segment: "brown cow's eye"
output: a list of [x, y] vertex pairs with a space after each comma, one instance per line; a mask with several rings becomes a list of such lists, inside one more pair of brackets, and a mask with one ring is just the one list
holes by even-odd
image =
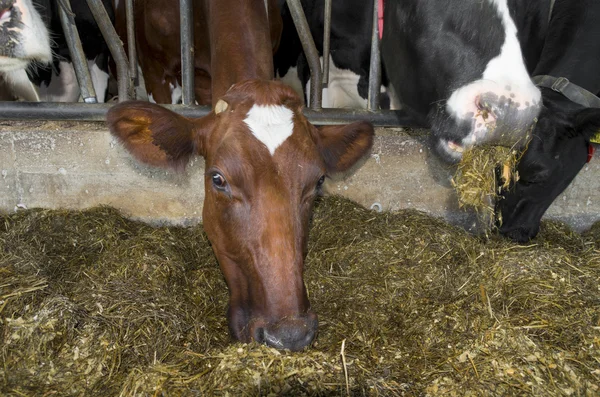
[[214, 173], [211, 178], [213, 184], [217, 189], [221, 190], [225, 190], [227, 183], [225, 179], [222, 175], [218, 173]]
[[324, 183], [325, 179], [325, 175], [324, 175], [318, 180], [317, 185], [317, 189], [320, 189]]

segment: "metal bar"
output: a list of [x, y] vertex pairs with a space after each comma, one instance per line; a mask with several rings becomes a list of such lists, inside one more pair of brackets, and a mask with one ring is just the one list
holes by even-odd
[[134, 9], [133, 4], [133, 0], [125, 0], [126, 14], [127, 35], [129, 64], [129, 69], [130, 77], [133, 81], [134, 85], [138, 86], [138, 79], [137, 56], [136, 49], [135, 26]]
[[[0, 120], [53, 120], [58, 121], [62, 120], [85, 121], [104, 121], [108, 110], [113, 104], [106, 103], [100, 104], [68, 103], [24, 102], [0, 102]], [[304, 113], [310, 122], [316, 125], [344, 124], [356, 121], [370, 121], [374, 126], [383, 127], [389, 126], [414, 127], [423, 127], [401, 110], [389, 110], [374, 112], [362, 109], [324, 109], [318, 110], [304, 109]], [[163, 105], [163, 106], [184, 116], [194, 118], [206, 116], [212, 109], [206, 106], [190, 107], [178, 105]]]
[[286, 0], [288, 6], [292, 17], [305, 54], [307, 58], [311, 74], [311, 90], [310, 107], [315, 110], [321, 109], [322, 103], [322, 89], [321, 91], [322, 78], [321, 67], [319, 59], [319, 55], [310, 31], [300, 0]]
[[323, 49], [323, 79], [322, 88], [328, 88], [329, 73], [330, 53], [330, 47], [332, 7], [332, 0], [325, 0], [324, 7], [324, 26]]
[[195, 103], [194, 80], [194, 67], [193, 26], [193, 19], [192, 0], [180, 0], [180, 17], [181, 29], [180, 33], [181, 41], [181, 61], [182, 83], [182, 103], [185, 105], [192, 105]]
[[97, 103], [96, 95], [91, 76], [87, 62], [76, 26], [74, 17], [69, 0], [59, 0], [58, 5], [59, 15], [63, 31], [71, 57], [75, 73], [80, 89], [81, 95], [85, 103]]
[[132, 89], [131, 78], [129, 75], [129, 68], [127, 58], [121, 41], [113, 26], [101, 0], [86, 0], [95, 20], [99, 27], [117, 67], [118, 79], [118, 90], [119, 102], [125, 101], [133, 94]]
[[379, 101], [381, 82], [381, 67], [379, 42], [378, 13], [378, 4], [379, 0], [372, 0], [373, 4], [373, 23], [371, 41], [370, 72], [369, 70], [368, 101], [368, 110], [375, 111], [379, 109]]

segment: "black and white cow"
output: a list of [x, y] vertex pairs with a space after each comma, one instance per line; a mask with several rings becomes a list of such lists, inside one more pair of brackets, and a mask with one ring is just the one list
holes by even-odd
[[[13, 97], [29, 101], [74, 102], [79, 99], [80, 91], [59, 17], [60, 2], [52, 0], [11, 0], [0, 0], [0, 8], [3, 14], [0, 20], [0, 44], [7, 43], [0, 47], [0, 71], [11, 88]], [[82, 0], [71, 0], [72, 11], [75, 15], [75, 21], [87, 60], [98, 101], [104, 103], [108, 82], [108, 48], [86, 2]], [[114, 20], [113, 6], [110, 0], [102, 0], [110, 18]]]
[[[570, 81], [550, 79], [541, 87], [543, 106], [531, 141], [518, 166], [519, 180], [502, 193], [503, 198], [497, 202], [497, 210], [501, 215], [500, 232], [516, 241], [525, 242], [537, 235], [541, 218], [551, 204], [571, 182], [590, 158], [594, 150], [589, 140], [600, 128], [600, 99], [592, 98], [590, 94], [583, 94], [581, 88], [596, 95], [600, 92], [600, 2], [593, 0], [583, 0], [575, 2], [568, 0], [556, 0], [540, 61], [533, 72], [534, 80], [539, 81], [537, 76], [563, 77]], [[564, 94], [551, 89], [552, 85], [558, 90], [562, 90]]]
[[[460, 160], [463, 149], [474, 145], [497, 142], [511, 145], [522, 139], [524, 134], [533, 123], [541, 108], [541, 93], [531, 80], [528, 71], [536, 63], [539, 52], [523, 57], [520, 44], [521, 38], [531, 42], [531, 47], [541, 49], [548, 19], [549, 7], [542, 7], [543, 0], [534, 0], [525, 2], [502, 0], [387, 0], [385, 5], [382, 56], [390, 82], [403, 108], [415, 118], [432, 129], [433, 145], [439, 154], [451, 163]], [[515, 22], [523, 22], [518, 30]]]
[[[373, 2], [365, 0], [332, 1], [331, 37], [330, 46], [330, 66], [328, 87], [324, 89], [322, 106], [326, 108], [367, 108], [369, 69], [370, 60]], [[279, 48], [274, 57], [274, 62], [277, 76], [285, 83], [291, 86], [302, 96], [310, 97], [310, 70], [287, 5], [280, 1], [283, 29]], [[309, 27], [322, 62], [324, 21], [324, 0], [302, 0], [301, 3], [307, 19]], [[389, 101], [385, 87], [382, 90], [381, 103], [382, 107], [389, 107]], [[384, 85], [387, 81], [383, 75]]]
[[2, 94], [4, 99], [9, 97], [7, 90], [17, 94], [25, 100], [32, 101], [40, 100], [38, 94], [27, 76], [27, 70], [31, 64], [43, 64], [51, 62], [52, 56], [48, 31], [39, 14], [30, 0], [0, 0], [0, 79], [5, 90]]
[[515, 0], [453, 0], [386, 0], [382, 55], [391, 84], [407, 112], [431, 128], [433, 146], [443, 159], [453, 163], [461, 159], [463, 150], [470, 146], [490, 143], [522, 146], [531, 137], [525, 153], [518, 167], [520, 180], [501, 194], [505, 197], [496, 204], [502, 220], [500, 232], [517, 241], [527, 241], [537, 234], [541, 217], [557, 196], [567, 187], [588, 158], [589, 139], [598, 125], [598, 109], [585, 109], [550, 89], [535, 87], [530, 75], [551, 74], [556, 77], [566, 77], [594, 93], [600, 91], [600, 46], [599, 3], [589, 0], [574, 3], [567, 0], [556, 0], [551, 24], [548, 24], [552, 0], [536, 0], [524, 2]]

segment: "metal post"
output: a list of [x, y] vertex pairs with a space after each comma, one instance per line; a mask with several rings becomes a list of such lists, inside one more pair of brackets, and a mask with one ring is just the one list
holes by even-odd
[[371, 42], [371, 51], [369, 76], [368, 95], [368, 110], [374, 111], [379, 109], [379, 100], [381, 81], [381, 66], [380, 55], [379, 40], [378, 17], [378, 0], [372, 0], [373, 4], [373, 22]]
[[129, 75], [129, 68], [127, 58], [121, 41], [113, 26], [101, 0], [86, 0], [95, 20], [98, 25], [111, 53], [117, 67], [118, 79], [118, 90], [119, 102], [125, 101], [133, 94], [132, 90], [131, 79]]
[[332, 0], [325, 0], [324, 7], [324, 26], [323, 49], [323, 79], [322, 88], [328, 88], [329, 72], [330, 50], [331, 16], [332, 18]]
[[[44, 102], [0, 102], [0, 120], [66, 120], [89, 121], [104, 121], [107, 112], [113, 104], [107, 103], [99, 104]], [[317, 110], [304, 108], [303, 113], [312, 124], [319, 125], [346, 124], [355, 121], [369, 121], [375, 126], [427, 127], [419, 124], [405, 112], [401, 110], [386, 110], [375, 112], [362, 109], [321, 109]], [[207, 115], [211, 112], [211, 108], [207, 106], [201, 106], [161, 105], [186, 117], [197, 118]]]
[[194, 79], [194, 66], [193, 25], [193, 19], [192, 0], [180, 0], [180, 13], [181, 29], [180, 33], [181, 41], [181, 61], [182, 83], [182, 103], [185, 105], [193, 105], [195, 102]]
[[321, 67], [319, 59], [319, 55], [310, 31], [300, 0], [286, 0], [288, 6], [292, 17], [305, 54], [307, 58], [311, 74], [311, 90], [310, 107], [313, 109], [321, 109], [322, 103], [322, 92], [321, 88], [322, 82], [322, 78]]
[[86, 58], [82, 46], [81, 41], [76, 27], [74, 17], [69, 0], [59, 0], [58, 5], [59, 15], [63, 31], [72, 60], [73, 65], [83, 100], [87, 103], [97, 103], [97, 100]]
[[126, 14], [127, 39], [128, 45], [128, 56], [130, 60], [129, 65], [130, 76], [133, 81], [134, 85], [138, 86], [138, 75], [137, 58], [136, 49], [135, 26], [135, 20], [134, 15], [133, 0], [125, 0]]

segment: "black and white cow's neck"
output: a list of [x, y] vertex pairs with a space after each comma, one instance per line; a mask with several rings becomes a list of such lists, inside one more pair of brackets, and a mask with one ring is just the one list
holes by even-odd
[[[523, 138], [540, 110], [540, 92], [530, 80], [519, 37], [528, 34], [527, 30], [538, 28], [541, 12], [536, 12], [535, 18], [519, 16], [523, 6], [510, 10], [514, 0], [453, 1], [451, 8], [445, 0], [387, 0], [386, 5], [382, 52], [389, 79], [401, 102], [412, 115], [432, 128], [435, 147], [443, 158], [452, 162], [461, 158], [464, 147], [485, 143], [500, 143], [512, 145]], [[514, 20], [528, 22], [520, 34]], [[533, 38], [540, 48], [539, 40]]]

